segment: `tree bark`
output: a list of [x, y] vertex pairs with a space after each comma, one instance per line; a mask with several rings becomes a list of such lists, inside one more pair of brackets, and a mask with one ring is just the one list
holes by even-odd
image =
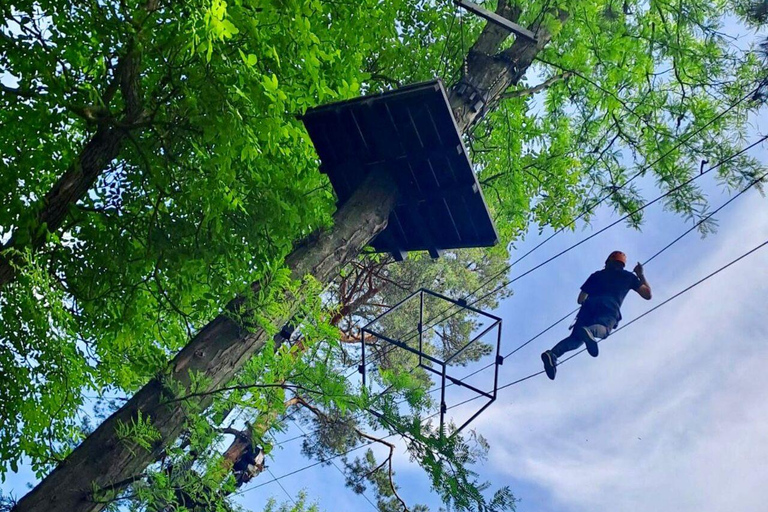
[[[525, 74], [536, 56], [551, 41], [551, 34], [543, 28], [528, 27], [537, 34], [537, 43], [518, 37], [507, 50], [498, 51], [506, 36], [502, 37], [499, 31], [507, 31], [488, 23], [468, 53], [464, 72], [457, 85], [450, 90], [449, 99], [454, 116], [458, 125], [466, 130], [477, 122], [488, 112], [494, 109], [507, 89], [518, 82]], [[510, 7], [502, 8], [507, 2], [501, 1], [497, 10], [500, 14], [505, 13], [513, 22], [520, 13]], [[559, 10], [558, 17], [563, 24], [567, 21], [569, 14]]]
[[[174, 441], [185, 426], [185, 407], [196, 407], [203, 411], [212, 401], [212, 395], [196, 396], [183, 402], [167, 400], [173, 398], [163, 381], [173, 379], [173, 388], [189, 389], [192, 373], [205, 376], [205, 389], [196, 388], [196, 392], [210, 391], [224, 386], [254, 353], [262, 349], [268, 337], [262, 328], [247, 329], [240, 326], [231, 313], [243, 306], [245, 299], [239, 298], [229, 304], [226, 311], [204, 327], [170, 363], [164, 375], [154, 378], [80, 444], [66, 459], [16, 505], [15, 511], [78, 512], [97, 512], [108, 504], [92, 500], [93, 489], [108, 489], [112, 483], [142, 472], [167, 447]], [[327, 282], [377, 234], [385, 228], [396, 199], [396, 186], [385, 174], [372, 174], [335, 216], [332, 230], [311, 238], [292, 252], [285, 261], [295, 280], [310, 275], [321, 282]], [[117, 426], [137, 423], [139, 417], [150, 422], [159, 434], [159, 440], [149, 452], [128, 439], [118, 439]], [[300, 297], [286, 297], [293, 305], [285, 318], [274, 319], [279, 323], [289, 321]], [[252, 291], [258, 293], [261, 285], [257, 282], [252, 285]]]
[[[80, 154], [76, 165], [72, 166], [59, 180], [45, 197], [42, 210], [36, 220], [28, 243], [21, 245], [17, 243], [15, 235], [1, 248], [0, 252], [10, 249], [21, 250], [28, 247], [34, 251], [39, 249], [46, 241], [46, 233], [58, 230], [68, 215], [70, 205], [81, 199], [93, 185], [98, 177], [112, 160], [117, 157], [124, 137], [123, 131], [113, 128], [99, 128]], [[0, 255], [0, 289], [15, 279], [16, 272], [14, 264], [20, 265], [22, 260], [11, 255]]]
[[[203, 410], [212, 402], [212, 395], [195, 396], [184, 402], [164, 400], [171, 397], [168, 382], [173, 381], [173, 389], [189, 389], [191, 373], [203, 375], [206, 389], [195, 388], [198, 393], [223, 387], [249, 359], [264, 347], [268, 335], [261, 329], [249, 330], [242, 327], [226, 311], [204, 327], [170, 363], [164, 375], [153, 379], [119, 410], [112, 415], [86, 439], [55, 469], [13, 508], [17, 512], [98, 512], [109, 504], [93, 500], [93, 489], [109, 489], [110, 485], [143, 472], [177, 437], [185, 425], [185, 406]], [[385, 228], [389, 214], [396, 201], [396, 186], [385, 176], [373, 173], [334, 217], [334, 226], [328, 233], [320, 233], [298, 247], [287, 257], [286, 264], [295, 280], [309, 275], [324, 283], [334, 278], [342, 266], [352, 259], [377, 234]], [[469, 54], [467, 72], [461, 80], [473, 85], [486, 99], [484, 109], [474, 110], [474, 100], [468, 95], [459, 93], [456, 86], [451, 89], [449, 96], [459, 129], [464, 132], [497, 102], [502, 92], [523, 75], [535, 56], [550, 39], [539, 31], [539, 40], [536, 45], [518, 39], [508, 50], [491, 55], [474, 51]], [[150, 422], [160, 435], [152, 450], [146, 450], [127, 439], [119, 439], [116, 427], [135, 423], [139, 417]], [[495, 27], [486, 27], [473, 47], [494, 52], [504, 40]], [[244, 299], [237, 299], [228, 305], [228, 310], [236, 310], [243, 305]], [[282, 318], [273, 319], [276, 323], [289, 321], [295, 306]], [[251, 285], [252, 291], [257, 293], [262, 288], [258, 282]], [[294, 304], [302, 298], [287, 296], [286, 301]]]

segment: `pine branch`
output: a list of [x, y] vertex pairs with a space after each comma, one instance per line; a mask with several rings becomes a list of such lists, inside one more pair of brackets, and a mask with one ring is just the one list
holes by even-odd
[[[388, 481], [393, 494], [403, 507], [403, 512], [409, 512], [407, 504], [398, 493], [394, 482], [393, 459], [395, 445], [382, 438], [377, 437], [367, 433], [354, 426], [351, 426], [358, 436], [379, 444], [386, 446], [389, 450], [388, 457], [378, 466], [362, 477], [363, 478], [369, 476], [382, 469], [384, 465], [388, 465]], [[325, 413], [305, 400], [297, 396], [298, 403], [309, 410], [317, 416], [327, 421], [329, 418]]]

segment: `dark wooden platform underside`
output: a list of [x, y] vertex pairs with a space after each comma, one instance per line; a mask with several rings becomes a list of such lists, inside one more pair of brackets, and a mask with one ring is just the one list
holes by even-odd
[[339, 204], [343, 204], [369, 173], [382, 167], [398, 185], [401, 198], [390, 217], [388, 227], [370, 243], [378, 252], [391, 252], [398, 260], [411, 251], [427, 250], [434, 258], [444, 249], [491, 246], [497, 242], [497, 234], [465, 148], [452, 115], [445, 90], [439, 81], [432, 81], [384, 93], [310, 109], [302, 118], [321, 161], [320, 170], [328, 175], [337, 195]]

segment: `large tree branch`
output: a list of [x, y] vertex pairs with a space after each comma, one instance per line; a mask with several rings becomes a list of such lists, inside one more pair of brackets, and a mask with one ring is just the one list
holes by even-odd
[[0, 248], [0, 288], [14, 280], [17, 267], [25, 264], [19, 252], [26, 250], [38, 251], [45, 243], [48, 233], [56, 231], [61, 228], [69, 213], [70, 206], [82, 199], [113, 160], [118, 156], [127, 133], [124, 127], [143, 121], [143, 115], [138, 84], [140, 63], [138, 54], [131, 48], [120, 60], [118, 68], [120, 86], [125, 105], [125, 114], [117, 126], [104, 123], [104, 109], [81, 108], [80, 115], [90, 121], [100, 123], [94, 134], [85, 146], [76, 160], [45, 196], [39, 206], [33, 222], [25, 228], [26, 232], [21, 234], [17, 228], [7, 243]]
[[177, 402], [188, 401], [193, 399], [206, 397], [212, 395], [224, 393], [231, 391], [246, 391], [254, 389], [282, 389], [287, 390], [300, 391], [311, 394], [322, 394], [322, 391], [310, 389], [300, 385], [289, 384], [282, 381], [282, 383], [246, 384], [227, 386], [199, 392], [193, 392], [183, 396], [174, 398], [162, 403], [161, 405], [166, 405]]
[[362, 295], [342, 306], [336, 314], [330, 320], [331, 325], [337, 325], [345, 317], [375, 296], [379, 290], [377, 287], [369, 287]]
[[[408, 512], [408, 508], [407, 504], [398, 493], [394, 481], [393, 466], [392, 462], [395, 448], [395, 445], [383, 439], [372, 435], [354, 426], [352, 428], [358, 436], [376, 443], [381, 444], [387, 447], [389, 451], [388, 457], [378, 466], [372, 469], [366, 476], [368, 476], [382, 469], [384, 465], [388, 465], [388, 482], [393, 494], [402, 506], [404, 512]], [[328, 416], [321, 410], [300, 397], [296, 397], [299, 404], [320, 418], [328, 420]]]
[[[517, 38], [511, 46], [500, 52], [493, 54], [471, 51], [468, 56], [466, 69], [457, 86], [450, 91], [449, 99], [457, 124], [466, 130], [473, 125], [487, 113], [495, 108], [504, 92], [512, 85], [516, 84], [525, 74], [536, 57], [551, 39], [551, 34], [544, 28], [533, 26], [528, 28], [536, 33], [537, 41], [533, 42], [523, 38]], [[561, 23], [566, 22], [570, 14], [559, 10], [556, 15]], [[484, 31], [489, 30], [487, 25]]]

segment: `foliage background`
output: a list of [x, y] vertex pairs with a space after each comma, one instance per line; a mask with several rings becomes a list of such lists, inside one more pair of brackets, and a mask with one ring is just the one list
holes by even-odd
[[[91, 394], [130, 393], [161, 369], [168, 357], [249, 282], [272, 275], [293, 243], [329, 221], [334, 196], [320, 174], [311, 145], [295, 115], [310, 106], [428, 78], [438, 73], [453, 77], [482, 25], [467, 15], [457, 22], [449, 5], [418, 2], [213, 2], [169, 4], [156, 12], [139, 3], [12, 2], [5, 5], [0, 62], [3, 78], [0, 149], [0, 226], [4, 242], [11, 234], [22, 265], [17, 280], [0, 294], [1, 452], [6, 469], [14, 469], [24, 455], [41, 475], [82, 436], [81, 410]], [[702, 158], [714, 162], [737, 152], [747, 129], [745, 113], [753, 105], [746, 100], [710, 125], [712, 118], [750, 92], [764, 67], [756, 55], [740, 52], [718, 28], [724, 17], [744, 8], [721, 1], [685, 7], [666, 2], [614, 4], [572, 1], [564, 5], [573, 15], [566, 25], [549, 27], [557, 35], [521, 89], [540, 79], [556, 78], [540, 100], [514, 91], [468, 137], [479, 173], [505, 243], [514, 241], [531, 226], [565, 227], [588, 205], [665, 155], [648, 173], [664, 191], [698, 172]], [[130, 126], [120, 153], [83, 200], [70, 210], [64, 230], [52, 233], [34, 222], [43, 196], [75, 160], [80, 149], [93, 134], [123, 121], [131, 99], [115, 84], [120, 58], [138, 54], [142, 69], [135, 90], [148, 120]], [[694, 220], [707, 213], [706, 197], [693, 185], [672, 196], [666, 207]], [[718, 169], [724, 186], [737, 188], [753, 178], [760, 165], [746, 156]], [[264, 374], [275, 355], [267, 354], [243, 374], [248, 379], [279, 379], [309, 368], [280, 367], [274, 376]], [[640, 188], [630, 184], [611, 197], [612, 206], [625, 213], [641, 203]], [[525, 5], [520, 22], [531, 22], [551, 7], [549, 1]], [[253, 411], [271, 410], [283, 397], [248, 396]], [[42, 251], [25, 251], [25, 242], [44, 236]], [[470, 290], [470, 280], [448, 283], [457, 290]], [[333, 365], [313, 370], [327, 376]]]

